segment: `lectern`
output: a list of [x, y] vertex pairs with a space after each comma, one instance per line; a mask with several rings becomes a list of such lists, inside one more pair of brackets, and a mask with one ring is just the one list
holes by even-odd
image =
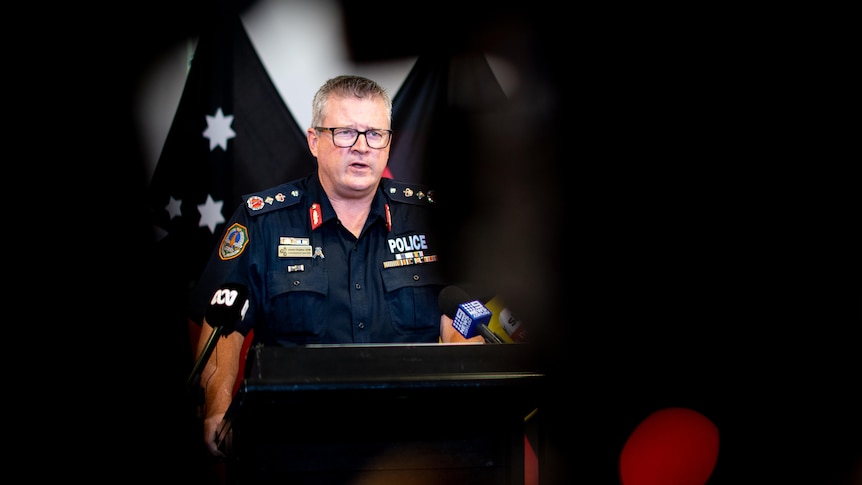
[[324, 484], [328, 485], [415, 484], [523, 485], [524, 481], [524, 419], [540, 404], [543, 376], [531, 344], [469, 345], [420, 344], [416, 345], [349, 345], [251, 348], [248, 373], [227, 412], [220, 434], [220, 448], [227, 454], [226, 473], [229, 484]]

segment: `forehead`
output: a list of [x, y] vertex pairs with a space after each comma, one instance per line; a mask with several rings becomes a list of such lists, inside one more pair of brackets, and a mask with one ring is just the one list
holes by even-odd
[[350, 126], [384, 128], [390, 127], [385, 103], [381, 98], [358, 98], [351, 96], [332, 96], [327, 104], [325, 118], [326, 126]]

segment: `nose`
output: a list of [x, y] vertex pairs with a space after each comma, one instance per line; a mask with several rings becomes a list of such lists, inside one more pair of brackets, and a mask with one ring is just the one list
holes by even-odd
[[361, 138], [363, 140], [364, 148], [370, 148], [367, 142], [366, 134], [364, 133], [359, 133], [357, 137], [357, 139], [354, 143], [353, 148], [357, 148], [356, 147], [358, 143]]

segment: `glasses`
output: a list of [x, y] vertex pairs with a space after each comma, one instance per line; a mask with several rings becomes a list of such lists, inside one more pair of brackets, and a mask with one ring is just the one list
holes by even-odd
[[354, 146], [360, 134], [365, 136], [366, 143], [370, 148], [379, 149], [385, 148], [389, 143], [391, 138], [392, 130], [378, 129], [372, 129], [364, 131], [359, 131], [355, 129], [335, 127], [331, 128], [319, 127], [314, 128], [320, 131], [326, 130], [331, 132], [333, 142], [335, 146], [344, 148]]

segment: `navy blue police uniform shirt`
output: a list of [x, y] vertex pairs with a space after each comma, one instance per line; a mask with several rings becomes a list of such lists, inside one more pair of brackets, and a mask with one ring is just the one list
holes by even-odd
[[363, 343], [429, 343], [438, 341], [440, 312], [437, 297], [445, 284], [437, 249], [442, 244], [432, 233], [430, 212], [434, 205], [433, 194], [421, 187], [383, 178], [372, 203], [369, 217], [358, 239], [341, 225], [319, 181], [317, 172], [307, 177], [244, 197], [244, 203], [236, 210], [202, 274], [192, 302], [192, 314], [200, 320], [215, 290], [227, 282], [248, 286], [250, 305], [243, 320], [233, 329], [245, 335], [254, 328], [255, 344], [288, 345]]

